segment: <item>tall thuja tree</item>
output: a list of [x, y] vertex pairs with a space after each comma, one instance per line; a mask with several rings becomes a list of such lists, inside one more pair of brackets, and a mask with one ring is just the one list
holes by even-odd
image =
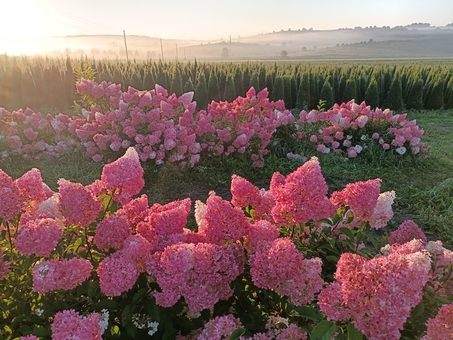
[[153, 75], [153, 74], [150, 68], [146, 68], [145, 71], [143, 82], [143, 85], [144, 89], [149, 90], [153, 89], [155, 86], [155, 81]]
[[251, 73], [248, 65], [244, 67], [243, 76], [242, 78], [244, 91], [247, 92], [250, 87], [250, 85]]
[[268, 70], [266, 74], [266, 86], [265, 86], [268, 90], [269, 91], [269, 95], [272, 96], [273, 89], [273, 85], [275, 80], [273, 71], [269, 70]]
[[357, 102], [357, 88], [355, 79], [351, 78], [350, 78], [346, 81], [346, 85], [345, 90], [343, 96], [343, 102], [347, 102], [353, 99], [355, 99]]
[[410, 89], [407, 98], [405, 102], [405, 105], [407, 109], [414, 109], [419, 110], [423, 108], [423, 91], [424, 83], [423, 79], [419, 78], [410, 86]]
[[335, 99], [337, 103], [340, 103], [344, 101], [344, 96], [346, 88], [346, 84], [349, 76], [346, 71], [344, 68], [339, 75], [338, 89], [339, 90], [335, 91], [336, 97]]
[[387, 106], [393, 110], [398, 111], [402, 110], [403, 106], [402, 91], [401, 77], [397, 74], [395, 74], [389, 90], [387, 95], [386, 106]]
[[284, 77], [280, 75], [277, 75], [274, 82], [273, 86], [273, 90], [271, 98], [272, 102], [273, 101], [283, 100], [285, 98], [284, 85]]
[[250, 87], [254, 87], [254, 88], [257, 92], [261, 90], [262, 89], [260, 85], [259, 79], [259, 75], [258, 74], [254, 72], [251, 77], [250, 82]]
[[284, 99], [286, 109], [291, 109], [294, 107], [291, 107], [292, 100], [291, 93], [291, 79], [289, 75], [285, 75], [283, 78], [284, 92], [284, 97], [281, 99]]
[[363, 101], [364, 101], [366, 92], [366, 90], [368, 86], [369, 81], [366, 75], [362, 73], [362, 74], [358, 76], [359, 80], [358, 98], [357, 99], [359, 103]]
[[291, 103], [290, 107], [291, 109], [296, 107], [297, 96], [298, 88], [297, 90], [296, 76], [294, 73], [290, 78], [291, 96]]
[[320, 94], [320, 100], [324, 101], [324, 105], [325, 109], [330, 109], [334, 104], [334, 100], [333, 89], [329, 81], [326, 79], [322, 87]]
[[184, 93], [190, 92], [194, 92], [195, 90], [194, 83], [193, 85], [192, 79], [190, 76], [189, 79], [185, 82], [183, 90]]
[[170, 93], [174, 93], [179, 96], [183, 94], [183, 89], [182, 78], [178, 67], [174, 67], [171, 74], [171, 80]]
[[453, 75], [452, 75], [447, 83], [445, 90], [445, 94], [444, 99], [445, 109], [453, 109]]
[[241, 67], [237, 67], [234, 76], [234, 81], [236, 94], [239, 96], [245, 96], [245, 92], [243, 84], [243, 74], [241, 69], [239, 68]]
[[431, 110], [441, 109], [443, 107], [444, 95], [444, 81], [439, 76], [434, 82], [429, 93], [428, 94], [425, 102], [424, 105], [425, 108]]
[[207, 109], [207, 106], [209, 102], [207, 88], [206, 80], [205, 75], [203, 71], [200, 71], [200, 72], [197, 79], [197, 84], [195, 90], [194, 98], [197, 103], [197, 109]]
[[230, 74], [228, 74], [226, 79], [224, 95], [223, 96], [223, 100], [230, 102], [237, 98], [236, 91], [235, 89], [233, 76]]
[[218, 82], [218, 78], [215, 71], [211, 69], [211, 71], [208, 83], [208, 103], [212, 101], [213, 100], [217, 102], [220, 100], [220, 88]]
[[374, 109], [380, 107], [379, 102], [380, 95], [379, 94], [379, 88], [376, 80], [373, 76], [366, 90], [365, 95], [365, 102]]
[[309, 109], [310, 97], [310, 89], [309, 74], [307, 73], [303, 73], [299, 86], [298, 91], [296, 102], [296, 107], [299, 109], [303, 109], [307, 110]]
[[260, 89], [262, 89], [266, 88], [266, 70], [264, 66], [260, 66], [259, 71], [259, 84]]

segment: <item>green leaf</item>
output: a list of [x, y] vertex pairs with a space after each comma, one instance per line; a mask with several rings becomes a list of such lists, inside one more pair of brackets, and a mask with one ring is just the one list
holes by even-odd
[[353, 324], [349, 324], [347, 327], [348, 340], [361, 340], [363, 339], [363, 335], [360, 331], [355, 328]]
[[130, 322], [132, 318], [133, 308], [135, 306], [131, 305], [127, 305], [123, 310], [121, 317], [121, 324], [124, 326]]
[[303, 306], [295, 308], [295, 311], [301, 316], [314, 321], [319, 321], [323, 320], [324, 317], [322, 313], [317, 309], [313, 307], [307, 306]]
[[323, 320], [314, 327], [310, 335], [310, 339], [313, 340], [330, 340], [333, 335], [337, 330], [337, 327], [334, 322], [325, 320]]
[[351, 229], [347, 228], [340, 228], [339, 231], [347, 236], [349, 237], [347, 238], [354, 239], [355, 236], [353, 231]]
[[232, 340], [236, 340], [238, 339], [245, 334], [246, 330], [242, 328], [241, 328], [234, 330], [229, 339]]
[[97, 309], [99, 310], [106, 309], [110, 311], [114, 310], [118, 308], [118, 303], [114, 300], [108, 299], [104, 299], [100, 301], [99, 302], [97, 305]]
[[140, 300], [145, 296], [148, 290], [148, 288], [146, 287], [142, 287], [138, 292], [134, 294], [132, 301], [133, 304], [137, 303]]

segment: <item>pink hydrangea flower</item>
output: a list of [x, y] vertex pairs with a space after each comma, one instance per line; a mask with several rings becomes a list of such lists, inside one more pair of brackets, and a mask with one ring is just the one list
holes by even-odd
[[270, 190], [273, 196], [275, 203], [271, 213], [274, 220], [277, 225], [292, 225], [306, 222], [310, 220], [316, 221], [320, 219], [329, 217], [333, 214], [334, 208], [327, 197], [328, 187], [322, 174], [318, 159], [315, 157], [312, 158], [286, 177], [277, 172], [273, 174], [270, 185]]
[[395, 231], [391, 232], [388, 238], [389, 245], [398, 244], [402, 244], [410, 241], [414, 239], [420, 239], [425, 245], [427, 242], [427, 238], [423, 231], [422, 231], [414, 221], [410, 220], [405, 220]]
[[27, 201], [33, 201], [40, 202], [44, 201], [47, 197], [45, 190], [44, 184], [39, 169], [33, 168], [27, 172], [19, 178], [15, 180], [15, 184], [19, 190], [19, 194]]
[[369, 260], [359, 255], [348, 253], [342, 254], [337, 264], [337, 269], [334, 276], [336, 280], [330, 284], [319, 294], [318, 298], [320, 309], [331, 319], [339, 321], [352, 319], [355, 327], [363, 333], [369, 340], [400, 340], [400, 333], [411, 311], [421, 300], [423, 296], [423, 288], [429, 279], [431, 266], [429, 255], [419, 251], [407, 254], [395, 252], [385, 256], [373, 258]]
[[453, 338], [453, 303], [450, 304], [445, 304], [441, 306], [436, 317], [428, 319], [426, 324], [427, 328], [426, 335], [421, 340], [436, 340], [445, 339], [445, 340]]
[[86, 280], [91, 275], [92, 267], [91, 263], [88, 260], [79, 258], [63, 259], [64, 260], [54, 259], [40, 262], [35, 265], [33, 269], [33, 287], [34, 291], [43, 294], [53, 290], [61, 289], [66, 290], [72, 289]]
[[290, 302], [296, 306], [300, 306], [310, 302], [314, 299], [315, 294], [321, 290], [324, 281], [321, 276], [322, 262], [320, 258], [305, 259], [302, 253], [299, 252], [292, 240], [288, 238], [279, 238], [271, 242], [268, 242], [257, 247], [256, 252], [250, 256], [249, 260], [251, 277], [254, 283], [257, 287], [273, 290], [279, 294], [288, 296]]
[[231, 191], [232, 197], [231, 204], [236, 207], [243, 208], [250, 206], [255, 207], [259, 205], [260, 199], [260, 190], [255, 186], [247, 180], [237, 175], [233, 175], [231, 182]]
[[64, 179], [58, 179], [59, 189], [59, 203], [61, 212], [69, 224], [77, 225], [82, 227], [86, 227], [90, 224], [95, 221], [99, 213], [102, 209], [102, 204], [89, 190], [79, 183], [73, 183]]
[[377, 204], [380, 193], [381, 179], [375, 179], [363, 182], [361, 181], [347, 184], [345, 188], [341, 191], [335, 191], [331, 196], [331, 202], [337, 207], [344, 206], [348, 206], [354, 215], [354, 218], [360, 221], [369, 221]]
[[203, 224], [199, 226], [198, 231], [206, 236], [206, 239], [215, 244], [223, 244], [226, 242], [235, 242], [239, 240], [243, 237], [248, 234], [250, 223], [241, 209], [233, 207], [230, 202], [224, 200], [213, 192], [211, 192], [206, 203], [206, 208], [203, 215]]
[[229, 338], [236, 329], [243, 327], [239, 319], [235, 318], [230, 314], [222, 316], [218, 316], [206, 323], [201, 333], [197, 336], [197, 340], [220, 340]]
[[39, 340], [39, 338], [37, 336], [33, 335], [27, 335], [29, 336], [24, 336], [20, 337], [20, 340]]
[[0, 169], [0, 218], [3, 218], [5, 220], [10, 220], [20, 212], [23, 206], [24, 202], [17, 187], [13, 182], [12, 178]]
[[100, 249], [107, 251], [111, 248], [116, 249], [121, 249], [123, 245], [124, 240], [132, 233], [129, 222], [126, 216], [120, 215], [110, 215], [103, 219], [96, 227], [95, 233], [94, 242]]
[[56, 313], [51, 327], [52, 333], [52, 340], [82, 339], [102, 339], [102, 335], [99, 314], [93, 313], [86, 316], [82, 316], [72, 309], [66, 310]]
[[98, 265], [97, 272], [99, 278], [101, 291], [108, 296], [119, 296], [133, 287], [140, 273], [137, 267], [131, 258], [125, 256], [118, 252], [119, 253], [114, 253], [104, 258]]
[[63, 234], [62, 229], [55, 219], [49, 218], [42, 218], [40, 219], [30, 220], [18, 230], [18, 235], [15, 241], [15, 246], [22, 254], [27, 255], [35, 254], [38, 256], [49, 257], [51, 252], [57, 245]]
[[133, 196], [138, 194], [144, 186], [143, 169], [141, 166], [137, 151], [133, 148], [128, 148], [125, 154], [115, 161], [104, 166], [101, 176], [101, 179], [107, 189], [117, 192], [120, 196], [117, 198], [122, 205], [130, 201]]
[[392, 209], [392, 205], [395, 198], [395, 191], [389, 191], [380, 194], [376, 205], [371, 216], [369, 221], [371, 228], [378, 229], [384, 227], [393, 216], [394, 214]]
[[244, 246], [248, 251], [249, 253], [253, 253], [263, 241], [266, 246], [267, 242], [271, 242], [277, 239], [280, 235], [280, 230], [277, 226], [270, 222], [265, 220], [260, 220], [250, 225], [249, 234], [245, 237], [244, 242]]
[[243, 247], [239, 245], [232, 245], [222, 246], [210, 243], [201, 243], [195, 244], [179, 243], [166, 247], [163, 252], [157, 252], [148, 258], [146, 269], [149, 274], [155, 277], [156, 281], [161, 288], [161, 292], [154, 292], [157, 304], [166, 307], [173, 306], [182, 296], [191, 311], [198, 312], [204, 309], [213, 307], [219, 300], [227, 300], [233, 293], [230, 284], [244, 270], [244, 256]]
[[124, 240], [123, 245], [121, 252], [122, 255], [132, 260], [139, 270], [140, 272], [144, 272], [146, 268], [146, 260], [153, 250], [153, 245], [148, 242], [145, 238], [138, 234], [134, 235], [130, 235], [127, 239]]

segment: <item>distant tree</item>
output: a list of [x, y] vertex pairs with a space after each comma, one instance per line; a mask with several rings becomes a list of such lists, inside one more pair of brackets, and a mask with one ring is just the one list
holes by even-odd
[[306, 52], [307, 50], [307, 49], [304, 45], [301, 49], [302, 52]]
[[223, 99], [229, 102], [232, 102], [237, 97], [235, 89], [234, 81], [232, 76], [230, 75], [228, 75], [226, 79], [225, 88], [225, 93], [224, 91]]
[[284, 100], [284, 78], [281, 76], [276, 76], [273, 86], [271, 100], [276, 101], [280, 100]]
[[222, 49], [221, 56], [224, 58], [228, 58], [229, 56], [229, 51], [227, 47], [223, 47]]
[[429, 93], [428, 93], [426, 101], [424, 107], [427, 109], [432, 110], [441, 109], [443, 105], [444, 97], [444, 84], [443, 80], [439, 79], [436, 79]]
[[334, 104], [334, 100], [333, 89], [328, 80], [325, 80], [320, 93], [320, 100], [324, 100], [325, 102], [325, 109], [330, 109]]
[[310, 97], [310, 87], [309, 74], [305, 73], [304, 73], [302, 77], [299, 85], [297, 97], [296, 102], [296, 107], [300, 109], [304, 109], [307, 110], [309, 109]]
[[366, 104], [370, 106], [371, 108], [375, 108], [379, 107], [379, 90], [376, 79], [373, 77], [369, 83], [365, 92], [365, 100]]
[[419, 110], [423, 108], [423, 99], [424, 83], [423, 79], [419, 78], [419, 79], [415, 81], [411, 88], [406, 101], [406, 108], [409, 109], [419, 109]]
[[401, 79], [399, 76], [395, 76], [391, 84], [387, 97], [387, 105], [388, 105], [390, 109], [397, 111], [401, 110], [403, 108], [402, 91], [402, 86]]
[[216, 74], [212, 72], [210, 75], [208, 83], [208, 100], [209, 102], [213, 100], [215, 101], [219, 101], [220, 99], [220, 88], [218, 82], [218, 78]]
[[353, 78], [349, 78], [346, 82], [346, 84], [343, 96], [343, 101], [346, 102], [350, 101], [352, 99], [356, 99], [357, 101], [357, 88], [355, 80]]
[[201, 71], [198, 77], [194, 95], [197, 102], [197, 108], [200, 109], [206, 109], [208, 104], [208, 94], [207, 89], [206, 80], [204, 72]]
[[282, 56], [280, 57], [286, 58], [288, 56], [288, 52], [286, 50], [282, 50], [280, 54]]

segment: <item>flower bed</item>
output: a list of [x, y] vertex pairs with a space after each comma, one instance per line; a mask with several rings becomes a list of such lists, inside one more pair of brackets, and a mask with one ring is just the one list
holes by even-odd
[[233, 176], [231, 184], [232, 201], [226, 201], [212, 192], [205, 202], [197, 201], [194, 206], [194, 219], [190, 218], [192, 203], [190, 199], [151, 205], [146, 195], [138, 196], [144, 184], [139, 152], [129, 147], [122, 157], [104, 166], [100, 179], [87, 186], [61, 179], [57, 193], [50, 190], [42, 181], [39, 170], [33, 169], [14, 181], [0, 169], [0, 221], [1, 225], [0, 284], [2, 293], [0, 330], [6, 339], [20, 338], [145, 339], [151, 335], [158, 339], [295, 339], [346, 338], [389, 339], [412, 338], [438, 339], [444, 328], [453, 326], [448, 314], [452, 308], [453, 252], [442, 247], [441, 241], [428, 241], [415, 223], [406, 221], [390, 236], [388, 246], [384, 228], [392, 216], [393, 192], [380, 192], [381, 181], [377, 179], [349, 184], [342, 190], [327, 196], [328, 190], [318, 159], [313, 157], [288, 176], [274, 172], [268, 191], [261, 190], [242, 177]]

